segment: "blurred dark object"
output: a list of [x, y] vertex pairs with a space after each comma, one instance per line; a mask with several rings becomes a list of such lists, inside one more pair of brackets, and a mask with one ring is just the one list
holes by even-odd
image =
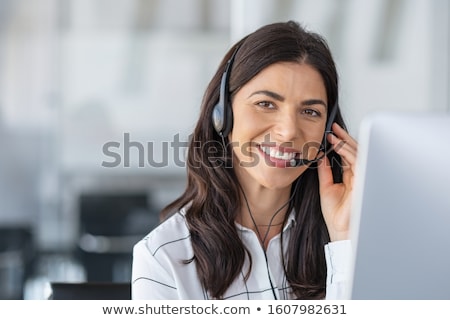
[[80, 259], [85, 269], [88, 282], [129, 282], [131, 278], [132, 248], [134, 244], [150, 231], [158, 222], [158, 215], [151, 207], [147, 193], [122, 193], [110, 194], [100, 193], [98, 194], [82, 194], [79, 199], [80, 227], [79, 250]]
[[36, 257], [36, 252], [34, 244], [34, 238], [30, 228], [23, 226], [0, 226], [0, 299], [5, 300], [22, 300], [24, 297], [24, 289], [26, 280], [32, 274]]
[[131, 300], [131, 283], [100, 283], [91, 282], [78, 283], [56, 282], [50, 283], [52, 293], [49, 299], [52, 300]]

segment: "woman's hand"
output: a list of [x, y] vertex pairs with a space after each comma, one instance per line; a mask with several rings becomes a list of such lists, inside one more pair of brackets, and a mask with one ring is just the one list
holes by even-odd
[[329, 143], [333, 146], [334, 151], [342, 157], [343, 179], [342, 183], [334, 183], [329, 158], [325, 157], [319, 163], [318, 172], [320, 187], [321, 205], [324, 219], [328, 229], [331, 241], [335, 241], [348, 239], [349, 235], [349, 228], [352, 200], [352, 194], [357, 153], [357, 142], [341, 127], [337, 123], [333, 123], [332, 129], [334, 134], [328, 134], [327, 139]]

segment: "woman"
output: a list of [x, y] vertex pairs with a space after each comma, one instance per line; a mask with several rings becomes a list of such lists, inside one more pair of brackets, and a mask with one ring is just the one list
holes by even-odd
[[338, 299], [345, 288], [345, 275], [350, 251], [348, 235], [352, 182], [358, 144], [347, 134], [338, 105], [338, 78], [334, 62], [326, 42], [318, 35], [305, 30], [297, 23], [290, 21], [286, 23], [275, 23], [262, 27], [235, 44], [226, 55], [208, 86], [202, 102], [201, 113], [188, 148], [187, 163], [188, 184], [185, 192], [162, 212], [163, 222], [135, 245], [132, 278], [132, 296], [136, 299]]

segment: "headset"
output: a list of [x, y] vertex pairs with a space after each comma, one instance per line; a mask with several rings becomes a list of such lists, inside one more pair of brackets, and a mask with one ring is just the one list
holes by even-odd
[[[233, 124], [233, 116], [231, 104], [229, 98], [229, 78], [232, 65], [237, 52], [240, 49], [237, 47], [230, 58], [227, 62], [222, 75], [221, 79], [219, 97], [219, 101], [214, 107], [212, 114], [212, 123], [215, 130], [223, 140], [231, 132]], [[326, 156], [331, 150], [330, 148], [326, 149], [327, 140], [326, 139], [327, 134], [332, 132], [331, 128], [336, 116], [338, 109], [338, 102], [336, 101], [331, 110], [326, 126], [323, 139], [319, 149], [315, 158], [311, 160], [299, 158], [300, 159], [292, 159], [290, 165], [292, 167], [298, 167], [304, 165], [314, 164]], [[322, 156], [318, 156], [320, 152], [323, 152]]]
[[219, 101], [215, 106], [213, 110], [212, 116], [212, 120], [214, 128], [219, 135], [223, 138], [228, 136], [231, 131], [233, 123], [233, 117], [231, 105], [229, 99], [229, 76], [234, 59], [239, 47], [233, 53], [229, 60], [228, 60], [222, 75], [220, 86]]

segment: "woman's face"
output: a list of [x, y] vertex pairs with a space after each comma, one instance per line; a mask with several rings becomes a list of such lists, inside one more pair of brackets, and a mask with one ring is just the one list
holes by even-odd
[[272, 189], [286, 188], [300, 175], [306, 170], [306, 166], [292, 167], [291, 162], [292, 158], [314, 159], [323, 138], [327, 117], [327, 96], [325, 86], [321, 75], [312, 67], [306, 64], [290, 62], [280, 62], [267, 67], [248, 82], [235, 94], [232, 104], [234, 122], [232, 131], [229, 136], [234, 153], [233, 167], [239, 179], [250, 179], [264, 187]]

